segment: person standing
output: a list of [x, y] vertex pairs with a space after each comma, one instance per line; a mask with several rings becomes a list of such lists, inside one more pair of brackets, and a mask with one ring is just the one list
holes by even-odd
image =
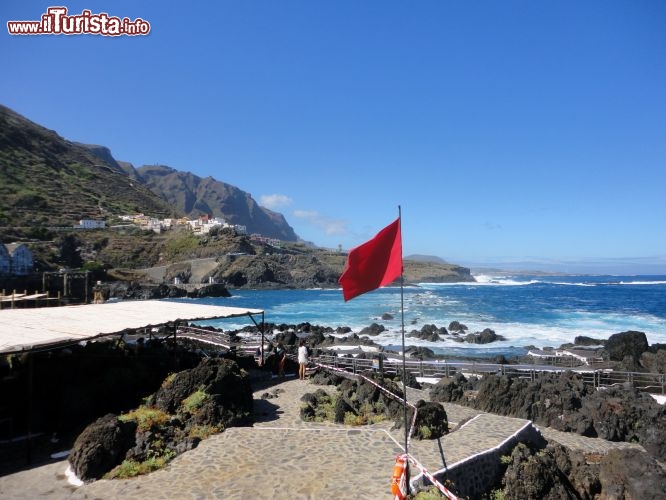
[[298, 352], [299, 374], [299, 379], [305, 380], [305, 376], [308, 359], [308, 349], [305, 344], [305, 340], [301, 340], [299, 345]]
[[276, 355], [278, 362], [278, 377], [283, 378], [285, 377], [286, 351], [281, 343], [278, 343], [276, 350]]

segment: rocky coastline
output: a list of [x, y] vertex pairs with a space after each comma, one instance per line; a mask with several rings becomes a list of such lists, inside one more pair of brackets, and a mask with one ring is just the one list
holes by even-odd
[[[77, 442], [69, 460], [81, 479], [92, 480], [101, 477], [123, 477], [118, 469], [123, 463], [138, 465], [168, 460], [194, 447], [208, 435], [234, 425], [251, 425], [251, 382], [246, 373], [259, 369], [254, 358], [180, 339], [177, 344], [152, 340], [128, 344], [120, 341], [96, 342], [40, 354], [34, 360], [38, 413], [45, 417], [33, 423], [63, 442]], [[459, 374], [428, 388], [429, 400], [418, 404], [422, 413], [417, 439], [431, 439], [446, 432], [446, 415], [438, 411], [440, 401], [464, 405], [486, 412], [523, 418], [560, 430], [609, 440], [639, 442], [648, 453], [634, 458], [622, 453], [600, 459], [594, 467], [568, 450], [560, 450], [550, 443], [541, 448], [516, 448], [498, 486], [519, 491], [515, 478], [529, 476], [540, 496], [530, 498], [550, 498], [543, 491], [564, 491], [549, 478], [547, 486], [539, 483], [546, 469], [555, 478], [567, 477], [575, 486], [571, 498], [594, 498], [603, 487], [605, 474], [616, 478], [619, 463], [629, 458], [651, 472], [657, 488], [664, 478], [655, 472], [655, 464], [665, 462], [666, 413], [653, 399], [629, 387], [596, 391], [574, 374], [566, 372], [534, 381], [492, 375], [468, 378]], [[296, 325], [267, 324], [273, 348], [267, 350], [262, 370], [266, 373], [278, 371], [274, 346], [280, 345], [294, 355], [300, 338], [305, 338], [313, 356], [343, 347], [372, 347], [354, 352], [357, 357], [391, 356], [371, 338], [383, 329], [376, 323], [355, 335], [349, 328], [335, 328], [304, 323]], [[641, 332], [623, 332], [604, 339], [576, 338], [571, 346], [602, 345], [605, 361], [623, 369], [629, 367], [643, 371], [663, 370], [664, 345], [649, 346]], [[333, 412], [338, 423], [368, 424], [376, 417], [362, 413], [379, 401], [379, 412], [399, 426], [403, 425], [400, 411], [378, 398], [375, 390], [322, 373], [314, 375], [312, 383], [342, 385]], [[19, 358], [13, 360], [3, 380], [3, 389], [16, 406], [16, 422], [27, 403], [21, 391], [27, 376]], [[428, 324], [409, 333], [414, 337], [459, 336], [464, 342], [469, 335], [481, 335], [485, 332], [468, 333], [464, 325], [452, 321], [446, 328]], [[316, 407], [328, 402], [315, 392], [303, 402], [310, 406], [302, 415], [305, 420], [321, 412]], [[7, 454], [0, 461], [9, 471], [17, 463]], [[409, 350], [414, 357], [428, 359], [428, 351]], [[229, 334], [258, 333], [255, 325]], [[400, 373], [393, 383], [392, 390], [401, 395]], [[287, 360], [287, 372], [296, 372], [295, 361]], [[419, 386], [412, 375], [404, 379], [408, 386]], [[96, 440], [114, 437], [110, 444], [100, 445]], [[337, 352], [337, 356], [353, 356], [349, 353]], [[230, 386], [236, 389], [232, 398], [229, 394]], [[145, 415], [146, 407], [157, 413]], [[143, 380], [140, 387], [130, 381]], [[502, 360], [511, 364], [521, 360]], [[61, 389], [68, 382], [68, 392]], [[119, 415], [133, 415], [122, 420]]]

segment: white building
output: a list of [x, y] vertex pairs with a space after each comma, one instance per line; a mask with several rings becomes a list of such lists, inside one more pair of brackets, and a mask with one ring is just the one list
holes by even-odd
[[162, 221], [158, 219], [154, 218], [151, 218], [146, 221], [142, 222], [141, 227], [142, 229], [147, 230], [151, 230], [156, 233], [160, 235], [162, 228]]

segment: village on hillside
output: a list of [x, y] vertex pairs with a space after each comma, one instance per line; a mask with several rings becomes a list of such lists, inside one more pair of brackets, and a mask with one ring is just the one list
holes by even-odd
[[[195, 219], [190, 219], [186, 217], [158, 219], [141, 214], [123, 215], [117, 217], [126, 224], [107, 225], [106, 220], [82, 219], [70, 227], [49, 228], [55, 230], [93, 230], [120, 229], [130, 227], [138, 227], [142, 230], [152, 231], [158, 234], [178, 227], [187, 228], [195, 235], [199, 236], [208, 234], [213, 230], [228, 228], [234, 230], [237, 234], [246, 235], [247, 229], [246, 225], [229, 224], [225, 219], [204, 214]], [[33, 253], [26, 243], [15, 242], [4, 244], [0, 241], [0, 276], [24, 276], [33, 272], [34, 264]], [[251, 241], [267, 244], [277, 248], [281, 247], [281, 240], [274, 238], [270, 238], [254, 232], [249, 237]]]

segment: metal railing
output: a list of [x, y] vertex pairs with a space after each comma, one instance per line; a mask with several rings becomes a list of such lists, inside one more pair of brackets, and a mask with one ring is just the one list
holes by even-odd
[[178, 328], [177, 336], [211, 344], [228, 349], [239, 349], [244, 352], [253, 353], [261, 346], [261, 335], [255, 335], [248, 337], [240, 337], [223, 332], [214, 331], [188, 326]]
[[[585, 382], [592, 385], [596, 388], [611, 387], [623, 387], [627, 385], [648, 393], [666, 395], [666, 374], [614, 371], [607, 369], [595, 369], [588, 367], [577, 367], [571, 368], [546, 365], [516, 365], [470, 362], [432, 361], [418, 361], [410, 360], [405, 362], [406, 371], [417, 377], [441, 379], [451, 377], [458, 373], [462, 373], [466, 376], [480, 376], [491, 373], [502, 375], [510, 375], [534, 381], [546, 373], [555, 373], [570, 370], [580, 374]], [[325, 355], [313, 359], [316, 361], [355, 374], [368, 370], [379, 369], [379, 360], [344, 357]], [[381, 360], [382, 368], [385, 373], [392, 374], [402, 371], [402, 362], [395, 360]]]
[[[499, 364], [482, 362], [406, 360], [405, 365], [407, 372], [417, 377], [438, 379], [451, 377], [458, 373], [463, 373], [467, 376], [481, 376], [485, 374], [509, 375], [533, 381], [545, 373], [555, 373], [570, 370], [580, 374], [585, 382], [592, 385], [596, 388], [629, 386], [648, 393], [666, 395], [666, 374], [616, 371], [605, 368], [601, 369], [586, 365], [571, 366], [544, 364]], [[249, 354], [254, 353], [261, 344], [261, 336], [258, 334], [245, 337], [232, 336], [226, 333], [188, 326], [179, 329], [178, 336], [210, 343], [229, 349], [233, 348]], [[388, 374], [395, 374], [402, 371], [402, 361], [393, 359], [366, 359], [333, 355], [323, 355], [317, 357], [313, 357], [313, 361], [355, 374], [365, 371], [381, 369]]]

